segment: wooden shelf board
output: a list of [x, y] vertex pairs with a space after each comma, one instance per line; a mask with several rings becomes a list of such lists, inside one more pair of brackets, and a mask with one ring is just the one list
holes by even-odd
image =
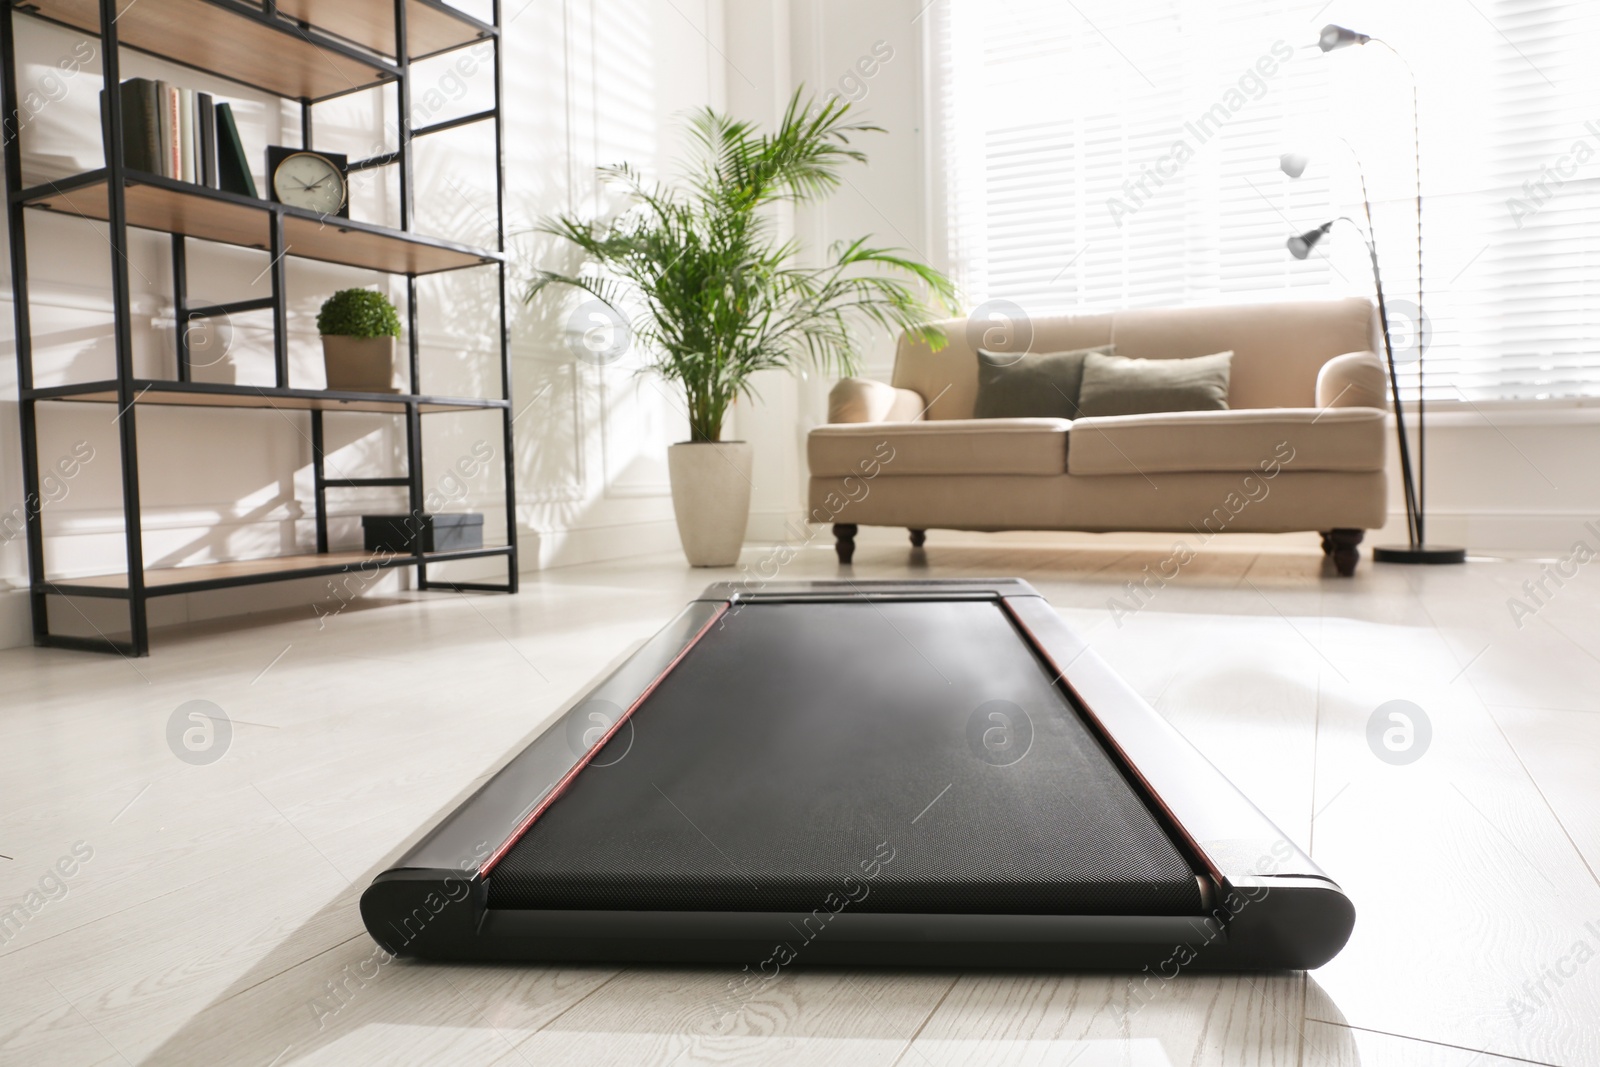
[[[278, 9], [281, 16], [311, 24], [322, 30], [358, 44], [386, 57], [396, 56], [393, 0], [279, 0]], [[408, 48], [412, 60], [458, 47], [492, 35], [488, 28], [444, 4], [427, 0], [408, 0], [406, 13]]]
[[[414, 397], [404, 394], [329, 393], [321, 390], [278, 389], [263, 387], [201, 385], [168, 381], [134, 380], [135, 403], [141, 405], [292, 410], [317, 410], [339, 412], [403, 413], [408, 402], [417, 400], [421, 413], [461, 412], [507, 407], [507, 401], [489, 398]], [[37, 390], [29, 395], [36, 400], [70, 402], [117, 403], [116, 382], [102, 381], [57, 388]]]
[[[145, 587], [153, 595], [178, 593], [191, 586], [219, 583], [255, 584], [259, 582], [342, 572], [352, 567], [370, 566], [389, 567], [415, 565], [416, 559], [409, 555], [387, 557], [364, 551], [318, 553], [148, 569], [145, 573]], [[107, 590], [126, 590], [128, 582], [126, 572], [82, 577], [50, 579], [44, 583], [44, 591], [70, 596], [74, 587]], [[430, 564], [507, 554], [506, 546], [489, 546], [482, 549], [424, 554], [423, 562]]]
[[[201, 186], [137, 172], [129, 172], [125, 190], [127, 225], [221, 243], [266, 250], [270, 243], [270, 223], [273, 211], [284, 214], [284, 240], [291, 256], [392, 273], [420, 275], [495, 263], [495, 254], [345, 219], [323, 217]], [[26, 205], [104, 222], [109, 216], [107, 179], [101, 170], [27, 191]]]
[[[392, 72], [378, 56], [366, 61], [318, 34], [301, 29], [288, 19], [268, 20], [248, 4], [230, 0], [118, 0], [117, 38], [124, 45], [288, 98], [317, 100], [392, 81]], [[26, 0], [25, 11], [94, 34], [99, 34], [99, 0]], [[349, 0], [302, 0], [302, 6], [323, 11], [339, 6], [365, 9], [374, 4]]]

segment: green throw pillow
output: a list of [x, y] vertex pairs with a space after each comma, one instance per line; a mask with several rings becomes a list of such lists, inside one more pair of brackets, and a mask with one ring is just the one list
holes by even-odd
[[1078, 403], [1081, 417], [1115, 416], [1175, 411], [1227, 410], [1232, 351], [1197, 357], [1180, 359], [1137, 359], [1091, 353], [1085, 357]]
[[974, 412], [976, 418], [1048, 417], [1070, 419], [1078, 417], [1079, 393], [1086, 357], [1092, 354], [1108, 354], [1113, 350], [1107, 346], [1050, 353], [1009, 353], [978, 349], [978, 389]]

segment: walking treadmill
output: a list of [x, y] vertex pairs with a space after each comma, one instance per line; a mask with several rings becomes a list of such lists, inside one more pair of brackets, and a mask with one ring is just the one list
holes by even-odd
[[797, 963], [1145, 970], [1318, 968], [1350, 937], [1355, 910], [1339, 887], [1106, 665], [1031, 586], [1016, 579], [713, 585], [383, 873], [363, 894], [360, 911], [371, 935], [387, 953], [436, 960], [740, 963], [763, 969]]

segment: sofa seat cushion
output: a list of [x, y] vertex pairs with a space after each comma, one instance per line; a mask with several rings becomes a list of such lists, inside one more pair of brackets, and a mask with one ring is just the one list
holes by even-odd
[[1376, 408], [1346, 407], [1342, 408], [1266, 408], [1081, 418], [1072, 422], [1068, 469], [1072, 475], [1119, 475], [1185, 472], [1266, 470], [1274, 464], [1298, 471], [1383, 471], [1387, 441], [1385, 411]]
[[807, 449], [810, 472], [813, 477], [982, 474], [1009, 475], [1061, 475], [1066, 471], [1067, 439], [1071, 421], [1057, 418], [1016, 418], [1008, 419], [975, 419], [863, 424], [829, 424], [814, 429], [808, 436]]

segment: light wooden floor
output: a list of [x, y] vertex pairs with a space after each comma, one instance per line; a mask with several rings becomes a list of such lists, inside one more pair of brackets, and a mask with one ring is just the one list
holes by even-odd
[[[659, 626], [718, 572], [692, 571], [668, 556], [531, 575], [521, 596], [404, 594], [318, 622], [310, 610], [158, 635], [147, 661], [33, 649], [0, 652], [0, 906], [34, 908], [0, 936], [0, 1062], [23, 1064], [680, 1064], [1467, 1065], [1600, 1063], [1600, 569], [1584, 569], [1518, 629], [1506, 604], [1539, 565], [1495, 560], [1440, 570], [1362, 567], [1353, 582], [1324, 577], [1310, 538], [1263, 550], [1212, 545], [1138, 614], [1115, 621], [1107, 603], [1122, 583], [1168, 555], [1161, 543], [1082, 539], [1065, 548], [934, 534], [919, 566], [898, 538], [862, 539], [856, 577], [1014, 575], [1033, 581], [1129, 680], [1345, 887], [1360, 913], [1353, 941], [1336, 961], [1312, 975], [1182, 976], [1141, 1009], [1125, 976], [796, 969], [770, 984], [720, 1036], [708, 1011], [732, 970], [375, 965], [354, 902], [374, 873], [542, 727], [585, 682]], [[1432, 748], [1408, 767], [1380, 762], [1365, 741], [1369, 714], [1391, 698], [1417, 702], [1433, 722]], [[221, 761], [197, 767], [175, 758], [165, 735], [174, 708], [193, 699], [213, 701], [232, 719], [233, 737]], [[819, 546], [785, 569], [784, 577], [833, 576], [832, 554]], [[93, 855], [58, 882], [51, 869], [77, 846]]]

